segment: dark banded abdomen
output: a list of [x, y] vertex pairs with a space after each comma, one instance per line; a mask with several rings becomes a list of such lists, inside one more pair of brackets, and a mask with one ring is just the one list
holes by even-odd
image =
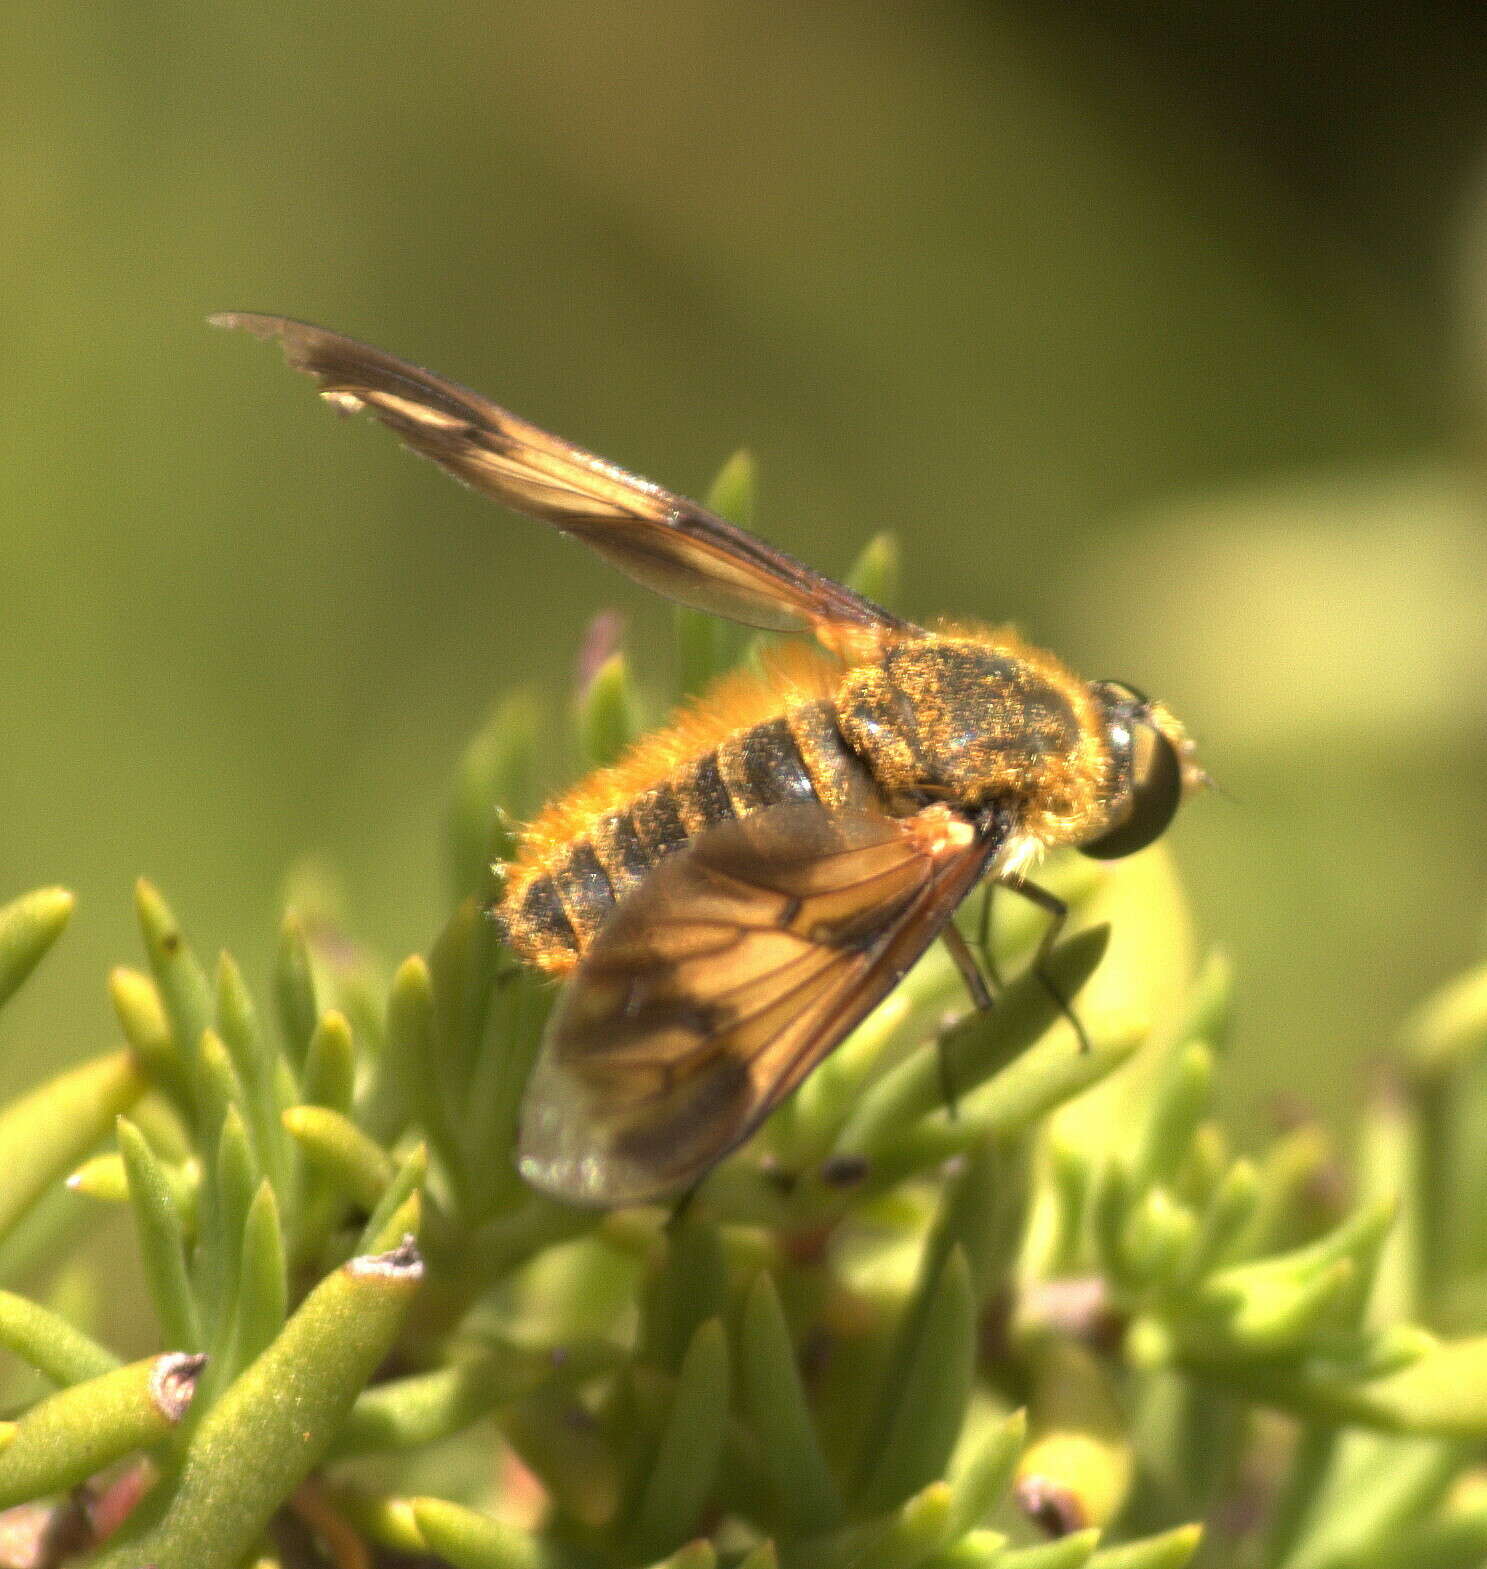
[[824, 700], [800, 705], [727, 738], [717, 748], [679, 766], [669, 778], [600, 817], [589, 835], [573, 843], [500, 912], [508, 942], [525, 958], [549, 968], [564, 968], [585, 950], [617, 904], [669, 852], [685, 844], [709, 826], [787, 802], [817, 801], [834, 810], [877, 804], [879, 796], [870, 774], [839, 733], [834, 705]]

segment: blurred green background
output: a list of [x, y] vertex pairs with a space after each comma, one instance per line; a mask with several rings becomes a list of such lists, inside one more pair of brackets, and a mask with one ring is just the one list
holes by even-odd
[[1229, 794], [1189, 808], [1175, 835], [1202, 931], [1238, 958], [1244, 1027], [1228, 1084], [1235, 1110], [1254, 1118], [1279, 1091], [1336, 1112], [1408, 1003], [1481, 949], [1487, 865], [1487, 634], [1482, 469], [1487, 14], [1477, 3], [1396, 8], [1272, 0], [1246, 5], [782, 4], [218, 6], [107, 0], [0, 20], [9, 89], [0, 164], [5, 411], [0, 550], [5, 659], [0, 691], [0, 893], [62, 880], [83, 898], [75, 930], [16, 1009], [0, 1067], [4, 1087], [110, 1041], [105, 967], [136, 959], [129, 886], [140, 871], [158, 880], [204, 949], [226, 943], [262, 978], [286, 867], [314, 851], [341, 869], [358, 926], [394, 953], [425, 944], [444, 902], [438, 823], [456, 755], [499, 691], [529, 681], [563, 704], [582, 627], [604, 605], [622, 608], [642, 649], [662, 642], [666, 611], [566, 543], [464, 494], [363, 423], [338, 427], [264, 347], [204, 328], [211, 309], [255, 308], [317, 319], [435, 367], [615, 459], [694, 494], [740, 442], [763, 467], [762, 533], [831, 572], [884, 526], [906, 544], [905, 610], [1013, 619], [1091, 677], [1118, 676], [1162, 694], [1190, 724]]

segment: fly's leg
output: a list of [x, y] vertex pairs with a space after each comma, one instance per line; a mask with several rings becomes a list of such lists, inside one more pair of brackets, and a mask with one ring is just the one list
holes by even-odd
[[977, 946], [983, 972], [996, 992], [1003, 990], [1003, 984], [992, 943], [992, 907], [995, 890], [998, 885], [995, 881], [986, 881], [977, 927]]
[[703, 1184], [703, 1178], [699, 1177], [677, 1198], [665, 1223], [665, 1229], [672, 1238], [685, 1224]]
[[1047, 961], [1061, 933], [1069, 913], [1067, 904], [1051, 892], [1012, 873], [998, 879], [1000, 886], [1018, 894], [1048, 914], [1050, 919], [1036, 950], [1031, 969], [1059, 1010], [1070, 1023], [1076, 1033], [1081, 1052], [1088, 1053], [1092, 1047], [1082, 1023], [1046, 968]]
[[[944, 929], [943, 940], [965, 983], [974, 1007], [980, 1012], [988, 1012], [994, 1007], [994, 996], [971, 948], [952, 922]], [[958, 1116], [958, 1095], [953, 1072], [942, 1037], [936, 1044], [942, 1098], [952, 1120]]]
[[965, 983], [973, 1005], [980, 1012], [990, 1011], [994, 1004], [993, 985], [1000, 989], [1000, 980], [993, 974], [990, 986], [967, 942], [953, 922], [944, 929], [943, 940]]

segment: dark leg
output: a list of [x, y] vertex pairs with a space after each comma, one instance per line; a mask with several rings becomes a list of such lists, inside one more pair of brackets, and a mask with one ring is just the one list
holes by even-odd
[[[974, 1007], [981, 1012], [990, 1011], [994, 1005], [994, 999], [980, 968], [964, 937], [952, 922], [944, 930], [942, 938], [965, 982]], [[942, 1040], [938, 1040], [936, 1047], [943, 1100], [952, 1119], [956, 1118], [958, 1097], [951, 1066]]]
[[670, 1233], [674, 1233], [680, 1229], [685, 1222], [702, 1185], [702, 1179], [699, 1178], [677, 1199], [667, 1220], [665, 1229]]
[[994, 1006], [994, 999], [975, 957], [959, 930], [952, 923], [946, 926], [943, 933], [943, 940], [965, 982], [974, 1007], [979, 1011], [988, 1011]]
[[1075, 1031], [1082, 1052], [1091, 1051], [1090, 1042], [1080, 1020], [1047, 971], [1046, 962], [1056, 943], [1069, 914], [1067, 904], [1052, 893], [1014, 873], [999, 878], [1000, 885], [1025, 898], [1050, 916], [1050, 922], [1040, 941], [1032, 963], [1032, 972], [1045, 988], [1059, 1010], [1069, 1021]]
[[978, 925], [977, 944], [984, 973], [993, 988], [998, 992], [1004, 989], [992, 944], [992, 902], [997, 884], [993, 881], [986, 881]]

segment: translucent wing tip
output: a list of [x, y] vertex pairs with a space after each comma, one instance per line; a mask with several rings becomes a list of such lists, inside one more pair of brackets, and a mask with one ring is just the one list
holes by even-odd
[[261, 338], [268, 339], [282, 335], [285, 329], [295, 324], [288, 318], [265, 314], [235, 311], [221, 311], [207, 316], [208, 325], [224, 329], [248, 331]]
[[657, 1201], [670, 1196], [674, 1189], [658, 1182], [655, 1173], [622, 1158], [606, 1147], [603, 1122], [583, 1104], [573, 1078], [554, 1065], [544, 1050], [531, 1076], [523, 1099], [516, 1165], [523, 1179], [533, 1187], [565, 1203], [586, 1207], [611, 1207]]

